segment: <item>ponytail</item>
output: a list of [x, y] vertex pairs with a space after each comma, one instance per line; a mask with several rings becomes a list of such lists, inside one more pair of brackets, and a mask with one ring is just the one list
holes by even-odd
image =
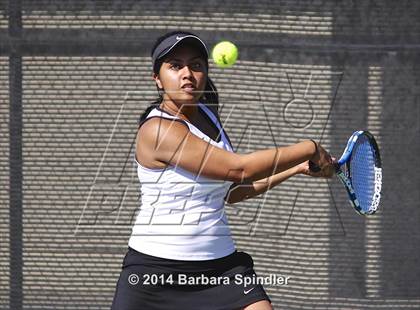
[[157, 107], [162, 103], [163, 99], [161, 92], [159, 92], [159, 97], [153, 102], [149, 105], [140, 117], [138, 121], [138, 126], [140, 127], [141, 125], [145, 120], [148, 115], [153, 109]]
[[219, 99], [218, 92], [216, 87], [210, 78], [208, 77], [204, 93], [201, 99], [203, 102], [209, 105], [215, 109], [217, 111], [218, 111], [219, 105]]
[[[201, 99], [203, 102], [213, 108], [213, 111], [216, 111], [215, 115], [220, 124], [222, 124], [222, 123], [219, 116], [219, 97], [218, 92], [216, 87], [210, 78], [208, 76], [207, 82], [205, 88], [205, 92]], [[233, 146], [231, 142], [229, 137], [224, 129], [222, 128], [223, 131], [232, 149], [233, 149]]]

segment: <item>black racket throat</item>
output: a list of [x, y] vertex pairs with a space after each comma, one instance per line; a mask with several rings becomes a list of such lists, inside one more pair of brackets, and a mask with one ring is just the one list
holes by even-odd
[[[316, 173], [321, 171], [321, 168], [317, 165], [311, 161], [309, 161], [309, 167], [310, 171]], [[336, 162], [334, 165], [336, 173], [337, 172], [338, 172], [340, 168], [340, 167]]]
[[316, 173], [321, 171], [321, 168], [317, 165], [311, 161], [309, 161], [309, 170], [312, 172]]

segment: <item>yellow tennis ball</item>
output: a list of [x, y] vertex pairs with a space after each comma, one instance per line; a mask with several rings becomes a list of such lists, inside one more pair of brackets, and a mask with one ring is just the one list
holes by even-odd
[[227, 41], [222, 41], [215, 46], [212, 51], [212, 57], [217, 66], [224, 68], [232, 66], [236, 62], [238, 55], [238, 50], [236, 46], [231, 42]]

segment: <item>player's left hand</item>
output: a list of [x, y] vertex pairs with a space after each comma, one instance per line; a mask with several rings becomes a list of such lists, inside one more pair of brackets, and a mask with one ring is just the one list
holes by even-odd
[[336, 158], [332, 157], [331, 160], [331, 164], [327, 165], [321, 170], [317, 172], [313, 172], [310, 168], [309, 165], [309, 161], [306, 161], [302, 163], [297, 166], [298, 170], [298, 173], [303, 174], [314, 177], [319, 177], [330, 178], [335, 174], [335, 170]]

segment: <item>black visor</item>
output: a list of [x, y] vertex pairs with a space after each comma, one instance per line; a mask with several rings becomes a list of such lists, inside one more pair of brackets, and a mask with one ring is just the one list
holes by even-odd
[[166, 38], [161, 42], [156, 47], [153, 52], [152, 57], [153, 69], [156, 74], [160, 67], [159, 59], [160, 60], [172, 50], [177, 46], [181, 44], [189, 44], [198, 48], [206, 60], [208, 59], [208, 51], [206, 46], [204, 42], [200, 38], [196, 36], [191, 34], [186, 34], [180, 33], [178, 34], [174, 34], [167, 38]]

